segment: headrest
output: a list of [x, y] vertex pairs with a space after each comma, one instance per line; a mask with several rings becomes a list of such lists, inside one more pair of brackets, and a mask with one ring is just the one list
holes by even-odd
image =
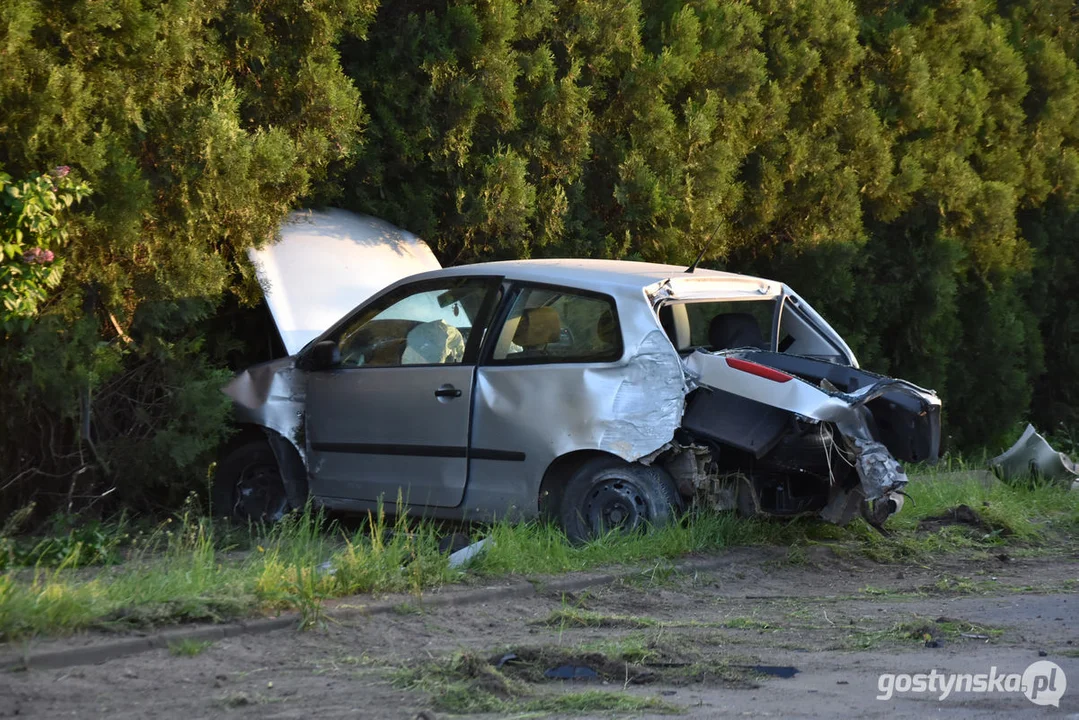
[[753, 315], [746, 313], [729, 313], [717, 315], [713, 318], [709, 327], [709, 341], [712, 351], [745, 347], [764, 347], [764, 339], [758, 322]]
[[534, 348], [558, 342], [561, 336], [561, 323], [558, 313], [554, 308], [546, 307], [539, 307], [524, 310], [513, 336], [513, 342], [523, 348]]

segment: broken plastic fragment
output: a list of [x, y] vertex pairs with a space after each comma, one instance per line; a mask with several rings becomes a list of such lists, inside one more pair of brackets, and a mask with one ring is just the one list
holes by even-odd
[[448, 566], [451, 568], [459, 568], [469, 563], [480, 553], [485, 549], [490, 538], [484, 538], [451, 554], [448, 560]]
[[990, 467], [1001, 480], [1008, 481], [1032, 477], [1072, 484], [1079, 476], [1079, 466], [1067, 455], [1054, 449], [1036, 430], [1033, 425], [1028, 424], [1025, 431], [1018, 441], [1008, 450], [989, 462]]
[[493, 663], [496, 668], [502, 668], [504, 665], [521, 660], [515, 653], [506, 653]]

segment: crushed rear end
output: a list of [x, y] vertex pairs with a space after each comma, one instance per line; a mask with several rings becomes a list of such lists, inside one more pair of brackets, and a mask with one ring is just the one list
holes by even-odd
[[[677, 283], [655, 291], [657, 313], [681, 356], [689, 389], [681, 424], [672, 441], [645, 460], [663, 466], [674, 478], [682, 494], [720, 510], [735, 509], [746, 515], [817, 515], [842, 525], [860, 513], [877, 528], [902, 507], [907, 478], [902, 463], [935, 462], [940, 454], [941, 402], [932, 390], [860, 369], [850, 350], [834, 330], [789, 288], [761, 281], [756, 297], [729, 295], [709, 297], [703, 289], [680, 293], [686, 303], [737, 303], [721, 323], [719, 314], [711, 319], [710, 346], [681, 347], [676, 328], [662, 308], [680, 299]], [[777, 351], [778, 346], [812, 349], [813, 355]], [[750, 323], [754, 302], [767, 312]], [[792, 313], [784, 326], [784, 311]]]

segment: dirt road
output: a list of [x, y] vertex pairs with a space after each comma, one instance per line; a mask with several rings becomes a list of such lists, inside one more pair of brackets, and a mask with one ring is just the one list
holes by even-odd
[[[402, 598], [398, 613], [324, 625], [320, 630], [290, 631], [221, 641], [190, 657], [157, 651], [94, 666], [0, 675], [0, 717], [219, 718], [439, 718], [471, 708], [498, 707], [494, 716], [563, 717], [651, 717], [678, 710], [691, 719], [730, 716], [821, 717], [851, 716], [1042, 717], [1079, 716], [1079, 557], [944, 559], [929, 566], [882, 565], [817, 546], [804, 553], [777, 548], [738, 548], [722, 555], [726, 565], [708, 573], [681, 573], [659, 566], [644, 568], [634, 580], [569, 595], [542, 592], [528, 600], [505, 600], [463, 608], [424, 609], [417, 598]], [[892, 680], [892, 698], [880, 701], [882, 673], [1020, 674], [1038, 660], [1056, 663], [1070, 684], [1057, 707], [1036, 705], [1021, 692], [906, 692], [904, 679]], [[578, 680], [548, 679], [558, 673], [589, 676]], [[510, 654], [499, 671], [489, 664]], [[1052, 676], [1053, 689], [1065, 680]]]

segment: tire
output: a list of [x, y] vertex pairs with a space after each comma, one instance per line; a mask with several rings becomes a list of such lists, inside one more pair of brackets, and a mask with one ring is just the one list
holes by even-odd
[[562, 495], [559, 512], [562, 526], [569, 539], [574, 542], [583, 542], [598, 537], [615, 528], [628, 532], [647, 526], [661, 527], [672, 521], [681, 508], [681, 499], [670, 476], [661, 468], [625, 462], [614, 458], [597, 458], [583, 464], [569, 480]]
[[251, 439], [230, 449], [218, 464], [215, 475], [212, 495], [213, 515], [235, 520], [273, 523], [278, 521], [291, 509], [278, 463], [266, 439]]

